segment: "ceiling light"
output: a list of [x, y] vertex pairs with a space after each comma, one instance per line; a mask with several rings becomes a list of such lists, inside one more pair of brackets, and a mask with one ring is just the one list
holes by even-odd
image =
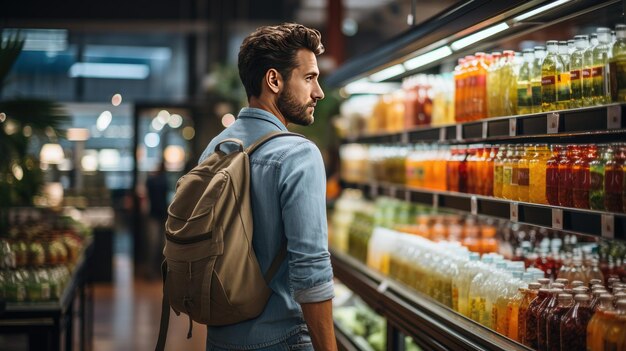
[[398, 64], [384, 69], [373, 74], [369, 76], [370, 80], [374, 82], [379, 82], [392, 78], [401, 74], [405, 72], [406, 71], [403, 65], [402, 64]]
[[561, 5], [570, 1], [572, 0], [559, 0], [532, 10], [514, 18], [514, 22], [518, 22], [534, 16], [540, 13], [544, 12]]
[[81, 77], [90, 78], [128, 79], [146, 79], [150, 73], [150, 69], [148, 65], [144, 64], [133, 64], [111, 63], [95, 63], [79, 62], [74, 64], [70, 67], [69, 76], [73, 78]]
[[496, 34], [509, 28], [509, 25], [503, 22], [495, 26], [490, 27], [486, 29], [470, 35], [466, 37], [456, 41], [451, 44], [451, 48], [456, 51], [489, 37]]
[[47, 143], [49, 144], [44, 144], [40, 152], [40, 162], [48, 164], [60, 164], [65, 158], [63, 150], [60, 144], [53, 143]]
[[404, 67], [408, 70], [412, 70], [430, 63], [446, 57], [452, 54], [452, 51], [449, 46], [444, 46], [424, 54], [415, 57], [408, 60], [404, 63]]
[[160, 141], [160, 136], [156, 133], [149, 133], [145, 135], [144, 139], [144, 143], [145, 143], [147, 147], [155, 147], [159, 145]]
[[105, 111], [101, 113], [96, 122], [96, 126], [99, 131], [104, 131], [110, 124], [112, 120], [112, 115], [110, 111]]
[[113, 106], [118, 106], [120, 105], [122, 101], [122, 97], [120, 93], [113, 95], [112, 99], [111, 100]]
[[89, 139], [89, 130], [85, 128], [68, 128], [67, 131], [66, 135], [68, 140], [71, 141], [85, 141]]
[[168, 122], [169, 126], [172, 128], [178, 128], [182, 125], [183, 121], [183, 119], [180, 115], [176, 114], [172, 114]]

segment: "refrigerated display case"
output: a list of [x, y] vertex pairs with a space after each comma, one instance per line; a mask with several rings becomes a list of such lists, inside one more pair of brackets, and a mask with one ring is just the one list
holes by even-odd
[[[625, 105], [621, 101], [606, 103], [589, 106], [521, 114], [499, 114], [434, 122], [429, 120], [419, 125], [408, 123], [407, 119], [420, 120], [409, 112], [387, 115], [385, 123], [353, 123], [343, 120], [342, 140], [342, 187], [358, 189], [370, 199], [385, 196], [461, 214], [534, 226], [556, 233], [612, 243], [626, 240], [626, 216], [623, 210], [592, 209], [495, 197], [492, 193], [433, 186], [427, 187], [409, 184], [401, 173], [404, 168], [393, 164], [394, 157], [403, 158], [384, 147], [400, 147], [418, 144], [425, 147], [454, 149], [488, 145], [493, 146], [535, 144], [609, 144], [622, 146], [626, 140]], [[624, 3], [620, 1], [561, 1], [474, 1], [457, 4], [424, 23], [410, 29], [369, 54], [351, 60], [332, 74], [327, 82], [355, 100], [379, 91], [389, 93], [399, 89], [413, 78], [419, 80], [418, 74], [443, 74], [443, 79], [451, 79], [457, 60], [473, 53], [509, 50], [521, 51], [553, 39], [566, 40], [580, 34], [591, 34], [598, 27], [612, 27], [624, 21]], [[355, 251], [354, 243], [342, 242], [349, 247], [334, 247], [331, 237], [332, 259], [335, 275], [340, 280], [387, 321], [386, 349], [391, 350], [403, 349], [403, 335], [411, 336], [422, 349], [443, 350], [523, 350], [529, 348], [471, 320], [429, 297], [366, 265]], [[372, 166], [373, 160], [368, 159], [368, 148], [383, 147], [382, 154], [391, 160], [385, 167]], [[370, 113], [374, 119], [385, 113], [374, 107]], [[396, 96], [390, 96], [387, 102], [392, 110]], [[405, 96], [400, 99], [400, 107], [410, 99]], [[427, 84], [440, 84], [442, 80], [434, 79]], [[369, 126], [355, 129], [350, 126]]]

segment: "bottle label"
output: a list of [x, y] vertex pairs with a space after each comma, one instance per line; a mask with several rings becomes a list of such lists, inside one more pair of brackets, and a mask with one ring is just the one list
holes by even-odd
[[586, 79], [591, 78], [591, 68], [584, 68], [582, 71], [582, 75], [583, 79]]
[[523, 186], [529, 186], [529, 181], [530, 175], [529, 168], [519, 168], [518, 173], [518, 185]]
[[581, 70], [571, 70], [570, 73], [570, 78], [572, 82], [576, 80], [578, 80], [582, 79], [581, 74]]
[[543, 104], [556, 102], [556, 76], [543, 76], [542, 79], [541, 91], [542, 101]]

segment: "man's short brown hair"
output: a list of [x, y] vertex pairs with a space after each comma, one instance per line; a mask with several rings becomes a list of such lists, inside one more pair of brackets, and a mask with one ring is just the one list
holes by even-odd
[[321, 41], [321, 33], [317, 30], [308, 28], [302, 25], [291, 23], [285, 23], [277, 26], [262, 26], [243, 40], [238, 57], [239, 76], [245, 88], [248, 98], [260, 96], [263, 77], [269, 69], [274, 68], [280, 73], [285, 81], [289, 80], [291, 73], [297, 67], [296, 56], [299, 49], [308, 49], [316, 55], [320, 55], [325, 51]]

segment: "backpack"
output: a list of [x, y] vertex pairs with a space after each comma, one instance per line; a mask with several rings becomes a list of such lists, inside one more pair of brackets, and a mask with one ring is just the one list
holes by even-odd
[[[163, 253], [165, 258], [162, 264], [163, 290], [162, 310], [159, 334], [156, 350], [164, 350], [169, 320], [170, 306], [178, 316], [181, 312], [189, 316], [189, 329], [187, 338], [191, 338], [193, 321], [210, 326], [224, 326], [255, 318], [262, 312], [271, 294], [269, 283], [287, 254], [285, 241], [265, 274], [261, 271], [252, 246], [253, 220], [250, 202], [250, 171], [249, 156], [263, 144], [274, 138], [284, 136], [302, 136], [298, 134], [283, 132], [271, 132], [244, 150], [243, 143], [237, 139], [226, 139], [217, 144], [213, 154], [178, 180], [174, 198], [168, 209], [168, 217], [165, 225], [166, 241]], [[238, 144], [238, 150], [227, 154], [219, 149], [225, 142]]]

